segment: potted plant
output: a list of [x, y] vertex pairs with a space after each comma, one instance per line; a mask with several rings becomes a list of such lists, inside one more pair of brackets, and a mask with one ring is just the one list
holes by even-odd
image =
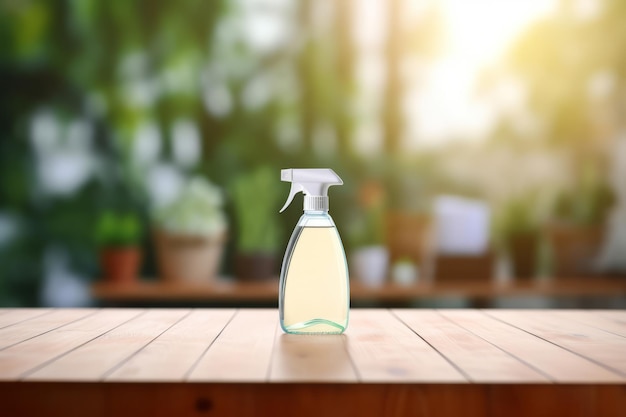
[[106, 280], [117, 283], [127, 283], [135, 281], [141, 261], [141, 251], [139, 244], [141, 237], [141, 228], [138, 216], [132, 212], [122, 213], [111, 211], [105, 211], [100, 216], [96, 226], [96, 240], [100, 248], [100, 260], [102, 271]]
[[570, 190], [562, 191], [558, 196], [555, 203], [553, 219], [546, 226], [546, 234], [552, 253], [553, 275], [557, 277], [572, 277], [594, 275], [594, 263], [600, 251], [604, 235], [604, 220], [613, 201], [612, 194], [608, 184], [600, 179], [597, 171], [590, 166], [586, 166], [575, 187]]
[[396, 269], [407, 270], [411, 267], [414, 271], [415, 279], [419, 277], [427, 279], [432, 278], [431, 271], [434, 259], [434, 255], [432, 250], [430, 216], [425, 213], [417, 211], [411, 211], [406, 210], [389, 210], [385, 216], [385, 238], [391, 264], [392, 276], [395, 280]]
[[277, 214], [277, 209], [281, 193], [274, 170], [269, 167], [265, 166], [238, 177], [231, 185], [231, 194], [234, 204], [236, 224], [236, 251], [234, 272], [238, 279], [245, 280], [256, 280], [274, 277], [277, 273], [277, 254], [280, 233]]
[[507, 201], [501, 209], [497, 212], [494, 224], [496, 239], [508, 253], [510, 257], [513, 277], [517, 279], [531, 279], [535, 277], [539, 244], [539, 223], [535, 214], [537, 202], [533, 195], [526, 196], [513, 198]]
[[176, 200], [156, 211], [155, 216], [156, 227], [154, 232], [158, 264], [162, 280], [173, 282], [187, 281], [200, 282], [208, 282], [216, 277], [220, 264], [226, 237], [227, 223], [223, 208], [223, 199], [220, 189], [203, 178], [193, 178], [184, 188]]

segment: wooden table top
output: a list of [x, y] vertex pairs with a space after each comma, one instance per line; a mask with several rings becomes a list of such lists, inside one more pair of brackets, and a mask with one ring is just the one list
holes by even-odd
[[[112, 388], [98, 395], [111, 395], [117, 389], [122, 397], [135, 387], [158, 403], [160, 396], [176, 395], [176, 401], [186, 397], [181, 393], [193, 390], [194, 413], [202, 408], [201, 399], [206, 398], [211, 409], [216, 398], [198, 396], [201, 389], [208, 397], [220, 390], [249, 389], [236, 395], [262, 395], [264, 399], [252, 400], [263, 404], [275, 395], [278, 402], [289, 408], [285, 392], [302, 384], [322, 396], [326, 386], [345, 386], [327, 393], [329, 401], [340, 392], [374, 398], [380, 388], [381, 408], [399, 394], [419, 401], [442, 401], [447, 395], [468, 397], [457, 405], [459, 411], [475, 402], [506, 398], [510, 390], [536, 390], [549, 402], [580, 395], [586, 408], [595, 412], [601, 407], [626, 407], [626, 311], [606, 310], [509, 310], [351, 309], [348, 331], [341, 336], [304, 336], [283, 334], [278, 324], [278, 312], [273, 309], [0, 309], [0, 385], [0, 400], [18, 415], [30, 415], [19, 411], [24, 406], [35, 414], [43, 411], [27, 399], [34, 395], [50, 407], [69, 395], [83, 397], [79, 390], [92, 390], [84, 396], [107, 385]], [[531, 412], [532, 401], [519, 409]], [[291, 388], [279, 383], [298, 383]], [[234, 400], [231, 407], [245, 406]], [[404, 389], [403, 393], [393, 395], [395, 389]], [[169, 390], [158, 391], [165, 383]], [[307, 399], [294, 392], [294, 398]], [[63, 415], [74, 415], [66, 410]]]
[[[486, 280], [482, 281], [462, 280], [443, 282], [423, 282], [407, 286], [388, 284], [376, 287], [363, 285], [356, 282], [351, 283], [351, 301], [367, 301], [400, 302], [429, 297], [451, 297], [488, 298], [502, 296], [626, 296], [626, 279], [595, 277], [593, 278], [580, 278], [528, 280], [501, 282]], [[127, 284], [120, 284], [103, 281], [95, 283], [92, 288], [92, 296], [100, 301], [119, 302], [215, 301], [220, 302], [275, 302], [278, 297], [278, 280], [273, 280], [262, 282], [236, 282], [220, 280], [212, 283], [171, 283], [159, 281], [139, 281]]]

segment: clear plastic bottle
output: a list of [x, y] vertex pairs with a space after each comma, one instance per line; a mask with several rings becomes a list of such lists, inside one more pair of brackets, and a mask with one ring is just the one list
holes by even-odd
[[288, 333], [299, 334], [340, 334], [347, 328], [349, 316], [349, 277], [344, 249], [337, 229], [328, 212], [329, 203], [327, 193], [329, 186], [344, 184], [340, 177], [330, 169], [288, 169], [281, 171], [281, 180], [292, 183], [290, 194], [281, 212], [289, 205], [298, 192], [304, 192], [304, 212], [296, 226], [291, 237], [284, 257], [280, 275], [279, 304], [280, 323], [283, 330]]
[[333, 220], [326, 211], [306, 211], [301, 217], [290, 239], [281, 270], [279, 304], [281, 326], [285, 332], [301, 334], [340, 334], [347, 328], [349, 316], [349, 280], [345, 254], [341, 240]]

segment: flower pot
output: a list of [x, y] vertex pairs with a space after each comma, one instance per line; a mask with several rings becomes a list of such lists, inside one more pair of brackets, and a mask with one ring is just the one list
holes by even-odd
[[525, 234], [520, 234], [512, 236], [509, 241], [509, 251], [512, 263], [512, 273], [514, 278], [519, 279], [526, 280], [534, 278], [536, 274], [536, 265], [538, 245], [538, 236], [533, 233], [529, 233]]
[[352, 274], [360, 281], [367, 286], [380, 286], [384, 284], [387, 277], [389, 261], [389, 253], [385, 246], [368, 246], [353, 251], [350, 258], [350, 265]]
[[122, 247], [118, 248], [113, 247], [109, 248], [103, 248], [100, 253], [100, 261], [105, 280], [117, 283], [128, 283], [136, 280], [138, 271], [141, 261], [141, 250], [137, 247]]
[[392, 263], [405, 258], [412, 260], [414, 264], [422, 264], [430, 250], [429, 246], [430, 232], [430, 218], [426, 215], [419, 213], [415, 213], [400, 211], [387, 213], [385, 218], [386, 228], [386, 245], [389, 250], [389, 256]]
[[216, 280], [221, 261], [225, 239], [224, 235], [213, 238], [209, 238], [198, 236], [172, 234], [159, 229], [155, 234], [155, 240], [158, 266], [161, 279], [170, 282], [210, 282]]
[[276, 265], [276, 255], [273, 253], [255, 252], [257, 253], [237, 253], [235, 259], [235, 266], [234, 270], [237, 278], [242, 281], [256, 281], [274, 278], [277, 276]]
[[547, 226], [546, 231], [547, 237], [550, 244], [553, 256], [553, 275], [556, 277], [564, 277], [571, 278], [594, 275], [594, 263], [599, 252], [603, 241], [604, 231], [600, 225], [579, 225], [563, 223], [554, 223]]

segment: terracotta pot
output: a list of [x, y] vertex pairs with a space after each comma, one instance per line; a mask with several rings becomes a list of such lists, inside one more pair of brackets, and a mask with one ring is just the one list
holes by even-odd
[[585, 225], [577, 225], [562, 223], [553, 223], [546, 227], [547, 237], [550, 244], [553, 256], [553, 275], [556, 277], [566, 277], [571, 278], [594, 275], [593, 263], [600, 250], [602, 244], [604, 233], [603, 227], [596, 225], [589, 226]]
[[137, 247], [121, 247], [119, 248], [103, 248], [100, 253], [100, 261], [105, 280], [118, 283], [127, 283], [136, 281], [141, 261], [141, 250]]
[[242, 281], [256, 281], [274, 278], [277, 276], [277, 261], [275, 253], [268, 253], [258, 252], [256, 253], [237, 253], [235, 258], [235, 274], [238, 279]]
[[509, 241], [509, 251], [512, 263], [512, 275], [517, 279], [532, 279], [536, 276], [536, 271], [538, 243], [538, 236], [534, 233], [529, 233], [512, 236]]
[[225, 239], [225, 235], [214, 238], [207, 238], [198, 236], [180, 235], [172, 234], [158, 229], [154, 234], [160, 278], [170, 282], [210, 282], [215, 280], [219, 271]]

